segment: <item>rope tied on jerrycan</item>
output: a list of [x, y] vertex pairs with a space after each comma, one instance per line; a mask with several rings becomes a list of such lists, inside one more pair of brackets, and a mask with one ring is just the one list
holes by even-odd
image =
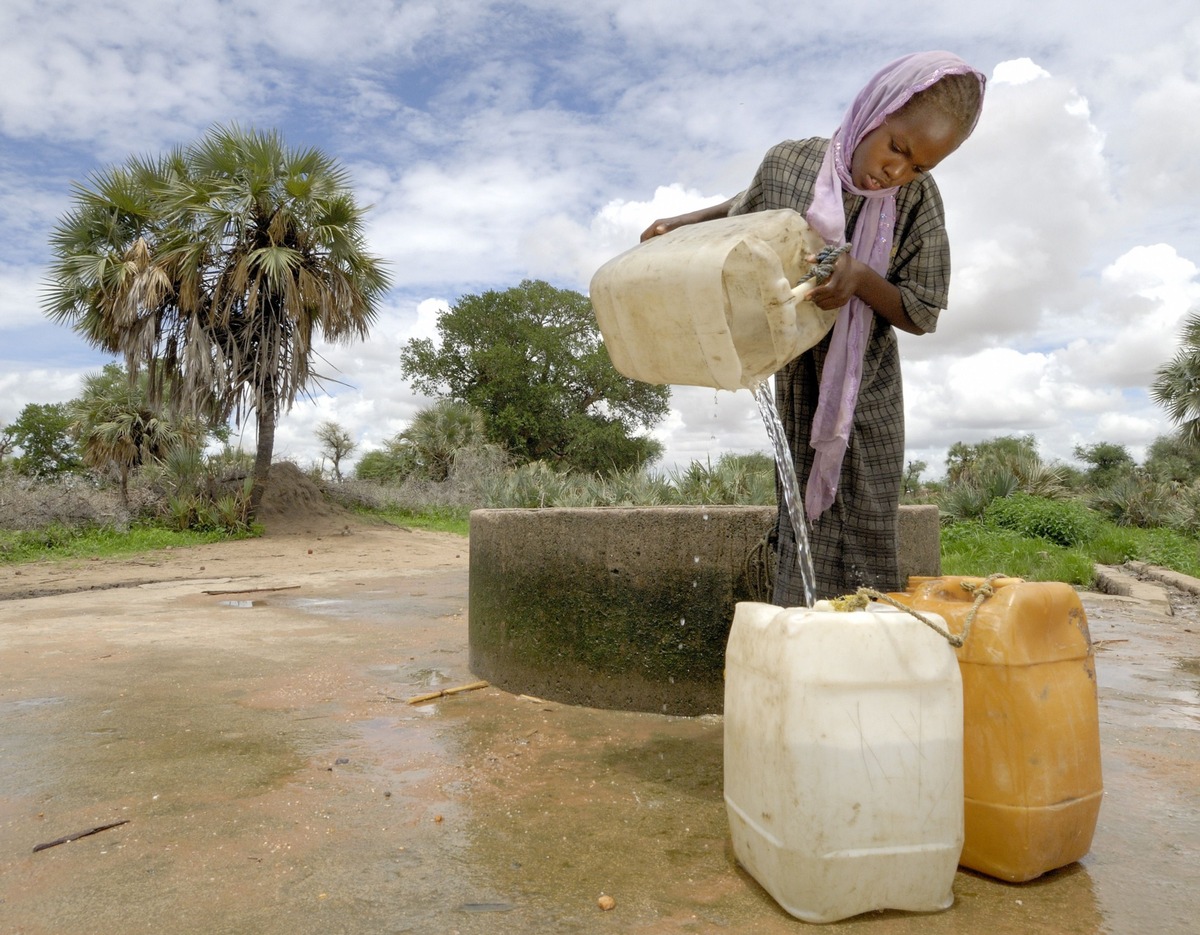
[[959, 581], [960, 586], [969, 593], [974, 594], [974, 602], [964, 621], [963, 631], [957, 635], [951, 633], [917, 610], [875, 589], [860, 586], [854, 594], [834, 599], [830, 602], [836, 611], [852, 611], [865, 609], [872, 600], [887, 604], [912, 616], [940, 635], [956, 648], [963, 646], [969, 637], [971, 628], [977, 613], [984, 601], [995, 593], [993, 582], [1010, 576], [1003, 573], [995, 573], [988, 576], [981, 582], [976, 584], [966, 581]]

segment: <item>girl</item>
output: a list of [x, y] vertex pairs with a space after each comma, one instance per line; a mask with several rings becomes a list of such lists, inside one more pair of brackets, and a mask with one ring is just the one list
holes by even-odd
[[[808, 223], [830, 244], [852, 243], [838, 259], [831, 277], [809, 295], [823, 309], [841, 309], [833, 329], [823, 341], [776, 374], [776, 401], [805, 492], [818, 599], [854, 592], [860, 585], [885, 590], [901, 590], [897, 552], [898, 505], [904, 453], [903, 401], [895, 327], [916, 335], [933, 331], [946, 301], [950, 268], [942, 201], [929, 171], [960, 146], [978, 121], [986, 78], [950, 52], [910, 54], [887, 65], [858, 94], [832, 138], [782, 142], [768, 151], [749, 188], [726, 203], [653, 223], [641, 236], [644, 240], [686, 224], [755, 211], [789, 207], [805, 214]], [[788, 512], [780, 506], [778, 522], [778, 567], [773, 602], [793, 607], [805, 603]]]

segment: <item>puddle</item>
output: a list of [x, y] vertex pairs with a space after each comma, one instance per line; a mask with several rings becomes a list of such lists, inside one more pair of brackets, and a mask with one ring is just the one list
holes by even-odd
[[14, 701], [0, 702], [0, 713], [9, 710], [17, 711], [43, 708], [64, 703], [67, 698], [60, 696], [23, 699]]
[[376, 591], [357, 593], [353, 599], [298, 597], [277, 599], [277, 606], [285, 607], [309, 614], [323, 616], [350, 617], [366, 621], [382, 620], [397, 624], [426, 626], [432, 621], [442, 618], [459, 616], [465, 611], [465, 599], [459, 594], [441, 595], [435, 593], [399, 594]]
[[1175, 660], [1178, 667], [1187, 674], [1200, 677], [1200, 657], [1182, 657]]

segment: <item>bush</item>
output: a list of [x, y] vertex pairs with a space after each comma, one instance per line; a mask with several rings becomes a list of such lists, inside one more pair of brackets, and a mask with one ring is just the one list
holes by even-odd
[[1026, 536], [1045, 539], [1060, 546], [1068, 547], [1081, 545], [1093, 537], [1098, 529], [1097, 517], [1085, 506], [1077, 501], [1065, 500], [1052, 500], [1020, 493], [1007, 497], [993, 500], [984, 511], [985, 522]]
[[1183, 517], [1177, 505], [1179, 486], [1171, 482], [1157, 482], [1146, 476], [1124, 478], [1109, 487], [1095, 492], [1090, 501], [1093, 508], [1118, 525], [1146, 528], [1175, 525]]
[[750, 505], [772, 505], [776, 502], [775, 489], [775, 466], [773, 461], [762, 455], [741, 455], [725, 454], [720, 457], [715, 466], [694, 461], [684, 470], [675, 469], [668, 472], [669, 482], [676, 492], [675, 502], [698, 505], [725, 504]]
[[954, 483], [942, 493], [939, 499], [940, 510], [947, 522], [952, 522], [982, 518], [990, 504], [995, 500], [1008, 497], [1018, 492], [1020, 483], [1018, 477], [1011, 471], [1001, 466], [996, 466], [979, 474]]
[[153, 495], [141, 490], [131, 491], [131, 505], [127, 510], [121, 502], [118, 489], [113, 484], [101, 485], [88, 476], [66, 475], [50, 480], [41, 480], [5, 472], [0, 474], [0, 530], [39, 530], [53, 525], [68, 529], [101, 526], [125, 528], [139, 517], [154, 512]]

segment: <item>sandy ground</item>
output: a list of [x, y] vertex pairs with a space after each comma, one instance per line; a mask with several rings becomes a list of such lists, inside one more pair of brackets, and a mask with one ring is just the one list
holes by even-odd
[[[794, 932], [800, 929], [731, 859], [721, 795], [722, 720], [601, 711], [547, 703], [487, 688], [421, 705], [405, 703], [418, 693], [472, 682], [467, 666], [468, 543], [460, 537], [355, 523], [330, 511], [276, 526], [265, 538], [157, 553], [126, 561], [78, 561], [0, 569], [0, 933], [59, 935], [146, 932], [291, 933]], [[1084, 861], [1019, 888], [960, 871], [954, 908], [939, 914], [870, 913], [837, 928], [882, 933], [1192, 933], [1200, 906], [1200, 614], [1182, 600], [1174, 617], [1159, 616], [1133, 601], [1087, 595], [1101, 694], [1106, 797], [1092, 852]], [[119, 820], [127, 823], [66, 844], [33, 850], [63, 836]], [[616, 909], [600, 910], [599, 896], [614, 896]]]

